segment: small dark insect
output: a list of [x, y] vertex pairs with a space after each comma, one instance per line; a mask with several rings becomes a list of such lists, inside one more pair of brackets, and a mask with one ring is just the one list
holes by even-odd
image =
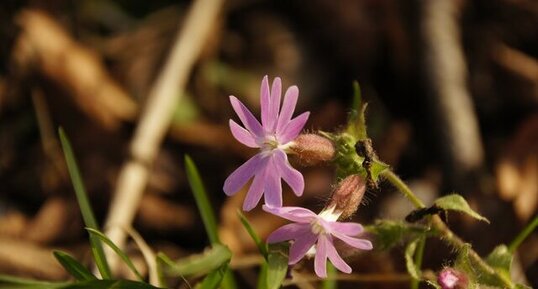
[[443, 212], [445, 212], [445, 210], [435, 205], [432, 206], [427, 208], [423, 208], [415, 210], [408, 214], [405, 218], [406, 221], [412, 223], [416, 222], [428, 215], [434, 215], [439, 214]]
[[369, 139], [363, 139], [358, 141], [355, 145], [355, 150], [358, 155], [364, 158], [362, 165], [366, 171], [367, 175], [367, 187], [373, 189], [377, 189], [377, 184], [373, 179], [371, 175], [371, 168], [372, 162], [376, 159], [376, 155], [372, 145], [372, 141], [368, 138]]

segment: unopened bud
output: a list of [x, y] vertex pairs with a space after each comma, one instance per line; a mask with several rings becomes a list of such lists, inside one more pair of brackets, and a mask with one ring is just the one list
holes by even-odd
[[363, 198], [366, 188], [366, 182], [360, 175], [356, 174], [347, 177], [339, 183], [332, 195], [327, 207], [331, 207], [334, 206], [336, 212], [342, 212], [339, 218], [345, 219], [349, 217], [354, 213], [355, 213]]
[[468, 280], [464, 273], [457, 270], [453, 268], [447, 267], [442, 270], [439, 274], [437, 280], [439, 285], [444, 289], [464, 289], [468, 287]]
[[301, 134], [294, 140], [293, 144], [290, 148], [298, 157], [304, 164], [308, 165], [312, 165], [316, 164], [320, 162], [329, 161], [333, 159], [335, 155], [335, 147], [333, 143], [328, 139], [322, 136], [315, 134]]

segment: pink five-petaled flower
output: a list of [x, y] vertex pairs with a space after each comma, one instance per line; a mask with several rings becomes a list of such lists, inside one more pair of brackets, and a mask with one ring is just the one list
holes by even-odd
[[337, 252], [333, 242], [335, 238], [339, 239], [352, 247], [364, 250], [371, 250], [373, 247], [371, 242], [367, 240], [354, 237], [363, 232], [363, 228], [359, 223], [343, 222], [337, 222], [340, 213], [335, 213], [333, 208], [324, 210], [318, 215], [311, 211], [301, 207], [287, 207], [275, 208], [264, 205], [263, 209], [268, 212], [294, 222], [283, 226], [271, 233], [267, 241], [273, 243], [289, 240], [294, 240], [289, 251], [289, 264], [295, 264], [305, 256], [315, 244], [315, 257], [314, 266], [315, 272], [319, 277], [324, 278], [327, 276], [326, 267], [326, 262], [328, 258], [336, 268], [345, 273], [351, 273], [352, 269], [340, 256]]
[[280, 109], [282, 84], [280, 78], [275, 78], [270, 91], [267, 75], [262, 80], [260, 95], [261, 107], [261, 124], [243, 104], [235, 96], [230, 96], [230, 101], [244, 128], [232, 120], [228, 121], [233, 135], [237, 140], [248, 147], [259, 148], [260, 152], [251, 158], [237, 169], [226, 179], [223, 189], [227, 195], [233, 195], [238, 191], [253, 177], [252, 183], [247, 193], [243, 206], [243, 210], [248, 211], [254, 208], [264, 194], [266, 203], [271, 206], [282, 207], [282, 189], [281, 178], [286, 182], [297, 196], [301, 196], [304, 189], [304, 180], [302, 174], [289, 165], [286, 151], [297, 137], [308, 119], [309, 112], [304, 113], [292, 119], [297, 101], [299, 91], [297, 86], [291, 86], [286, 91], [282, 107]]

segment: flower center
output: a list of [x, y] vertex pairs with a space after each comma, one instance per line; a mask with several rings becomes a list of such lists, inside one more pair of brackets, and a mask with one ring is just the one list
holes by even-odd
[[324, 226], [320, 221], [319, 219], [315, 219], [310, 223], [312, 232], [317, 235], [327, 234], [328, 232]]
[[275, 135], [267, 135], [263, 141], [261, 148], [264, 151], [271, 151], [279, 147], [279, 143]]

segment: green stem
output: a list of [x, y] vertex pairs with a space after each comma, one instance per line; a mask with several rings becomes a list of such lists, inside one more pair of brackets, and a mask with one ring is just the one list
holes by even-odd
[[[463, 249], [466, 245], [466, 243], [453, 233], [439, 217], [435, 215], [430, 218], [430, 222], [434, 229], [438, 231], [441, 235], [443, 240], [452, 246], [458, 249]], [[418, 208], [424, 208], [425, 206], [423, 203], [399, 177], [390, 170], [386, 170], [381, 174]], [[470, 249], [469, 252], [469, 257], [485, 272], [496, 277], [506, 288], [512, 288], [512, 281], [500, 274], [486, 263], [474, 250]], [[515, 249], [523, 239], [525, 239], [532, 230], [538, 226], [538, 222], [535, 218], [531, 223], [512, 243], [510, 247]]]
[[513, 254], [520, 245], [538, 226], [538, 215], [536, 215], [532, 221], [524, 228], [508, 246], [508, 251]]
[[388, 169], [387, 169], [380, 174], [384, 177], [406, 197], [415, 207], [420, 208], [425, 208], [424, 204], [411, 190], [394, 172]]
[[[414, 262], [416, 266], [417, 269], [421, 270], [422, 263], [425, 245], [426, 238], [422, 237], [419, 241], [417, 245], [417, 248], [415, 254]], [[419, 287], [420, 280], [414, 279], [414, 277], [411, 281], [410, 288], [413, 289], [418, 289]]]

